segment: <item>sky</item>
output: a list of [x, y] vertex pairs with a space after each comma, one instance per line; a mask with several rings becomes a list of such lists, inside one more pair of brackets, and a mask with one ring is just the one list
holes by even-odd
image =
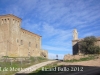
[[59, 59], [63, 59], [64, 55], [67, 54], [72, 54], [72, 50], [73, 30], [74, 29], [76, 28], [78, 32], [79, 38], [79, 39], [82, 38], [89, 36], [93, 36], [91, 35], [98, 37], [100, 36], [100, 0], [0, 0], [0, 15], [11, 14], [15, 15], [22, 19], [21, 27], [27, 30], [42, 36], [42, 49], [48, 50], [48, 54], [50, 59], [55, 59], [57, 54]]

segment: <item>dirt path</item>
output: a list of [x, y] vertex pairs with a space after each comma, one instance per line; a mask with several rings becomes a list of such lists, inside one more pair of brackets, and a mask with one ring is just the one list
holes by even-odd
[[57, 75], [100, 75], [100, 58], [98, 59], [96, 59], [88, 61], [75, 62], [71, 63], [67, 62], [61, 62], [57, 64], [59, 65], [63, 65], [67, 67], [69, 66], [74, 68], [74, 67], [78, 68], [79, 67], [83, 67], [83, 71], [76, 71], [72, 73], [64, 72], [56, 74]]
[[55, 60], [51, 60], [53, 61], [48, 61], [37, 64], [24, 69], [19, 72], [18, 72], [14, 75], [26, 75], [32, 72], [37, 70], [39, 68], [46, 65], [57, 61]]
[[100, 67], [100, 59], [95, 59], [93, 60], [86, 61], [76, 62], [71, 63], [67, 62], [61, 62], [57, 64], [59, 65], [77, 65], [90, 66], [95, 66]]

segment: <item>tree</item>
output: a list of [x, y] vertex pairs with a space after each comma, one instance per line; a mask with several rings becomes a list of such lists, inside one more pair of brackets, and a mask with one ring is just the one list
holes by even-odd
[[88, 54], [96, 54], [100, 53], [100, 47], [99, 46], [95, 46], [95, 42], [97, 41], [95, 36], [88, 36], [90, 37], [86, 37], [81, 41], [79, 43], [81, 53]]

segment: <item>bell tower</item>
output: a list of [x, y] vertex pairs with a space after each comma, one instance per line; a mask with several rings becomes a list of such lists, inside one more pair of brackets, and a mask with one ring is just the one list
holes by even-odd
[[74, 29], [73, 32], [73, 38], [72, 43], [73, 55], [79, 54], [78, 53], [78, 40], [79, 42], [78, 38], [78, 34], [77, 29]]

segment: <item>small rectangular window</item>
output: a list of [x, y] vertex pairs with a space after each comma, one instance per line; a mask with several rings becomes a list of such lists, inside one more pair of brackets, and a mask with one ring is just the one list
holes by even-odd
[[36, 43], [36, 47], [37, 49], [37, 45]]
[[23, 45], [23, 40], [21, 40], [21, 45]]
[[18, 38], [17, 40], [17, 44], [19, 42]]
[[29, 48], [31, 46], [31, 42], [29, 42]]

